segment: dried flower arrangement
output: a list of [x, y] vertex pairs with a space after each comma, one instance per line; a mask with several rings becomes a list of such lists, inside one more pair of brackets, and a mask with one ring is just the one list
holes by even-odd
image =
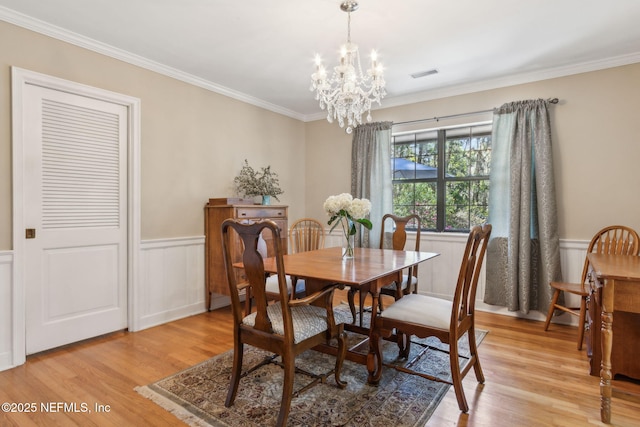
[[234, 182], [236, 190], [239, 194], [250, 197], [257, 196], [268, 196], [273, 197], [279, 201], [278, 196], [284, 192], [280, 187], [278, 175], [272, 171], [270, 166], [262, 167], [259, 172], [252, 168], [245, 159], [244, 164], [239, 174], [234, 178]]

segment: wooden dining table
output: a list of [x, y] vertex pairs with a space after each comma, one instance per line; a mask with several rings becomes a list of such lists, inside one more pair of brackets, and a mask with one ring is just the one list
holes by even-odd
[[[411, 251], [401, 251], [386, 249], [354, 248], [354, 258], [343, 259], [341, 247], [332, 247], [316, 250], [296, 253], [283, 256], [285, 273], [291, 276], [304, 279], [307, 292], [311, 293], [329, 283], [334, 283], [344, 285], [363, 291], [369, 292], [372, 298], [372, 321], [377, 314], [379, 295], [382, 287], [394, 281], [401, 282], [403, 270], [438, 256], [439, 253]], [[376, 366], [375, 359], [382, 356], [375, 353], [374, 346], [369, 345], [366, 353], [359, 352], [354, 346], [347, 351], [347, 359], [366, 365], [369, 371], [369, 381], [374, 377]], [[361, 334], [368, 340], [371, 330], [371, 325], [358, 325], [354, 323], [345, 325], [344, 329]], [[266, 258], [264, 262], [265, 272], [276, 273], [276, 264], [274, 258]], [[336, 348], [328, 345], [318, 349], [335, 355]]]

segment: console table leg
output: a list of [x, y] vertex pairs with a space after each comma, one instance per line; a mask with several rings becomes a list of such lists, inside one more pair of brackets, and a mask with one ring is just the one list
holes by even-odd
[[611, 417], [611, 398], [612, 394], [611, 383], [612, 375], [611, 368], [612, 332], [613, 313], [609, 312], [606, 312], [603, 304], [602, 319], [602, 358], [600, 375], [601, 411], [601, 421], [604, 423], [610, 423]]

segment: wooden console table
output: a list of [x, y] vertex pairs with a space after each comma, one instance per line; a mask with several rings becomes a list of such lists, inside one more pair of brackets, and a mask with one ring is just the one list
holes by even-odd
[[600, 381], [601, 407], [601, 422], [610, 423], [611, 416], [612, 378], [612, 369], [611, 360], [613, 337], [613, 325], [615, 312], [640, 313], [640, 257], [624, 255], [588, 254], [588, 258], [593, 271], [591, 285], [593, 290], [601, 292], [601, 360]]

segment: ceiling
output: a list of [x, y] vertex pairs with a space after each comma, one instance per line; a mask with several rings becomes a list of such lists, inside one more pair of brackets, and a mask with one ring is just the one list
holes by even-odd
[[[330, 68], [336, 64], [339, 46], [346, 41], [347, 15], [339, 9], [340, 0], [0, 0], [0, 19], [136, 64], [301, 120], [311, 120], [324, 117], [309, 87], [314, 55], [318, 52]], [[640, 62], [640, 0], [595, 1], [573, 0], [538, 0], [530, 1], [498, 0], [360, 0], [360, 7], [352, 16], [351, 33], [353, 42], [359, 45], [365, 68], [369, 51], [375, 47], [385, 68], [388, 96], [382, 101], [385, 107]], [[410, 74], [437, 69], [437, 74], [415, 79]]]

